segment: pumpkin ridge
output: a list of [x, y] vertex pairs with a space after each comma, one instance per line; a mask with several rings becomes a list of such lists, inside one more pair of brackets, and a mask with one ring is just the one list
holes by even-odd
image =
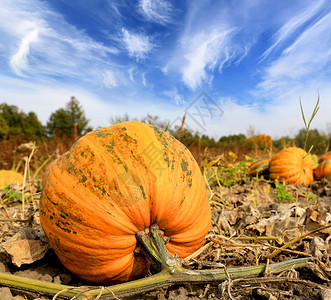
[[[114, 199], [115, 193], [111, 193], [110, 198], [114, 205], [122, 212], [122, 216], [126, 216], [131, 221], [135, 224], [137, 220], [137, 216], [131, 213], [127, 216], [128, 210], [118, 206], [118, 202], [127, 203], [123, 200], [130, 198], [130, 193], [133, 191], [128, 187], [127, 186], [126, 193], [121, 196], [116, 200]], [[108, 170], [113, 170], [113, 178], [108, 180], [108, 186], [113, 184], [120, 179], [121, 174], [127, 174], [125, 173], [116, 174], [116, 167], [108, 161], [109, 157], [103, 155], [102, 150], [101, 152], [97, 146], [97, 150], [96, 151], [99, 156], [103, 158], [104, 164], [104, 168]], [[120, 151], [117, 150], [118, 146], [119, 148], [122, 140], [118, 140], [119, 147], [116, 143], [112, 148], [111, 155], [115, 155], [110, 158], [111, 161], [116, 161], [115, 157], [116, 158], [124, 162], [124, 157], [122, 156]], [[101, 142], [98, 139], [94, 141], [100, 146], [105, 147], [107, 144], [107, 142], [113, 144], [113, 139]], [[142, 162], [138, 160], [137, 162], [136, 169], [141, 164], [142, 166]], [[143, 181], [137, 176], [139, 182], [141, 183]], [[144, 219], [144, 216], [140, 214], [140, 219]], [[114, 138], [110, 135], [107, 135], [107, 138]], [[132, 212], [136, 211], [133, 207], [132, 210], [128, 209]], [[124, 164], [120, 164], [123, 165], [123, 171], [124, 173]], [[136, 230], [141, 230], [142, 228], [138, 229], [138, 226]], [[130, 139], [135, 140], [131, 136]], [[132, 159], [137, 160], [136, 157]], [[125, 206], [131, 206], [123, 204]], [[119, 185], [117, 188], [120, 189]], [[108, 175], [104, 177], [109, 177]], [[125, 134], [128, 136], [128, 133]], [[137, 211], [140, 213], [140, 210]], [[110, 154], [106, 152], [108, 155]], [[144, 224], [147, 226], [148, 224]]]
[[[72, 190], [71, 186], [67, 185], [70, 179], [70, 173], [69, 178], [65, 180], [64, 174], [59, 174], [57, 178], [59, 181], [63, 179], [62, 188], [63, 186], [64, 192], [68, 193], [70, 191], [73, 196], [75, 196], [75, 199], [71, 199], [72, 204], [67, 206], [68, 211], [71, 205], [75, 208], [75, 203], [79, 200], [81, 196], [77, 189]], [[93, 214], [95, 207], [91, 208], [87, 202], [84, 209], [79, 212], [77, 210], [77, 215], [72, 215], [75, 219], [81, 223], [85, 220], [80, 217], [85, 215], [88, 210], [92, 214]], [[116, 216], [116, 222], [111, 220], [105, 215], [103, 219], [98, 222], [103, 223], [109, 221], [113, 223], [117, 224], [119, 219], [128, 217], [119, 209], [115, 212], [121, 214]], [[95, 194], [94, 190], [87, 188], [87, 191], [90, 191], [90, 194], [87, 196], [95, 203], [99, 203], [99, 195]], [[128, 228], [128, 232], [123, 232], [120, 234], [133, 234], [138, 228]], [[95, 229], [99, 229], [99, 226], [94, 226], [86, 219], [85, 224]], [[127, 219], [122, 225], [118, 225], [118, 229], [119, 228], [123, 229], [127, 223]], [[105, 209], [109, 209], [112, 207], [105, 207], [104, 205], [100, 205], [100, 209], [104, 210]], [[63, 197], [61, 194], [59, 197]], [[72, 213], [72, 208], [71, 211]]]

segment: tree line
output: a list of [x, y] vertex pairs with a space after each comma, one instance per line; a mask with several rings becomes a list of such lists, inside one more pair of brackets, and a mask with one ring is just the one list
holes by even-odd
[[37, 140], [43, 137], [50, 137], [61, 136], [59, 137], [78, 135], [82, 135], [93, 129], [88, 126], [89, 120], [87, 119], [83, 108], [75, 97], [71, 97], [70, 101], [66, 104], [65, 108], [61, 108], [52, 113], [45, 126], [41, 124], [37, 116], [34, 112], [30, 112], [27, 114], [14, 105], [9, 105], [5, 103], [0, 104], [0, 141], [15, 136], [33, 140]]
[[[51, 114], [45, 126], [41, 124], [37, 116], [34, 112], [25, 113], [16, 106], [4, 103], [0, 104], [0, 141], [8, 139], [12, 137], [21, 137], [25, 139], [36, 140], [46, 138], [61, 137], [59, 138], [80, 136], [92, 130], [87, 119], [83, 108], [75, 97], [71, 97], [70, 101], [66, 103], [65, 107], [57, 110]], [[262, 134], [256, 134], [250, 138], [243, 134], [224, 136], [217, 140], [207, 135], [202, 135], [197, 132], [192, 132], [185, 128], [182, 129], [178, 126], [168, 130], [173, 136], [178, 137], [180, 134], [180, 141], [189, 147], [194, 146], [205, 148], [221, 148], [225, 150], [238, 149], [245, 149], [246, 151], [259, 150], [280, 150], [286, 147], [291, 146], [304, 147], [306, 138], [306, 129], [301, 129], [293, 139], [287, 136], [272, 140], [270, 136]], [[313, 145], [312, 153], [321, 154], [330, 150], [331, 138], [331, 134], [324, 134], [315, 129], [309, 131], [309, 135], [306, 147], [309, 150]], [[162, 129], [167, 128], [168, 123], [155, 116], [148, 115], [140, 120], [143, 122], [152, 124]], [[109, 118], [110, 125], [131, 119], [127, 114], [123, 116], [117, 116]]]

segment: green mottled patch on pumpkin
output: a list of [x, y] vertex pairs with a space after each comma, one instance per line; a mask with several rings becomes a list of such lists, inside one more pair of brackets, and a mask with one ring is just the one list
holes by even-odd
[[[164, 132], [158, 128], [154, 126], [150, 125], [150, 126], [154, 131], [154, 133], [156, 137], [161, 144], [163, 148], [160, 152], [161, 155], [163, 159], [166, 163], [167, 167], [172, 169], [173, 170], [175, 169], [176, 161], [174, 158], [176, 157], [173, 147], [173, 141], [168, 139], [170, 138], [168, 137], [172, 138], [172, 136]], [[174, 137], [173, 140], [175, 140]]]
[[71, 231], [71, 229], [64, 227], [71, 224], [68, 222], [64, 222], [60, 220], [59, 220], [54, 224], [58, 227], [64, 231], [68, 233], [72, 232]]
[[111, 136], [112, 134], [106, 131], [97, 131], [93, 133], [94, 135], [98, 137], [102, 137]]
[[94, 185], [95, 188], [99, 189], [102, 193], [102, 195], [105, 195], [106, 193], [106, 189], [105, 191], [104, 187], [101, 187], [97, 185]]
[[[164, 159], [164, 160], [169, 168], [170, 165], [169, 158], [167, 157], [165, 158]], [[166, 153], [166, 152], [165, 151], [165, 153]]]
[[188, 181], [189, 184], [188, 185], [191, 189], [192, 185], [192, 178], [189, 178]]
[[144, 189], [142, 185], [139, 186], [142, 192], [143, 198], [146, 199], [146, 195]]
[[162, 131], [158, 128], [152, 125], [149, 125], [155, 132], [160, 138], [163, 134], [163, 131]]
[[123, 140], [127, 142], [137, 144], [137, 140], [133, 138], [126, 133], [124, 135], [122, 134], [119, 136], [124, 136]]
[[188, 164], [183, 158], [181, 164], [182, 171], [188, 171], [187, 167], [188, 165]]
[[62, 213], [60, 213], [60, 217], [63, 217], [61, 218], [66, 219], [66, 216]]
[[75, 174], [76, 172], [75, 173], [75, 168], [73, 165], [71, 166], [68, 168], [67, 167], [67, 171], [70, 175], [73, 170]]
[[87, 178], [83, 173], [82, 178], [82, 179], [78, 181], [81, 183], [82, 183], [86, 182]]
[[77, 169], [75, 165], [71, 162], [69, 162], [69, 167], [67, 168], [67, 172], [70, 174], [75, 173], [73, 174], [77, 175], [79, 171], [80, 171], [81, 174], [83, 172], [80, 170]]
[[110, 144], [106, 144], [104, 145], [107, 149], [107, 151], [112, 152], [114, 151], [115, 142], [113, 140]]

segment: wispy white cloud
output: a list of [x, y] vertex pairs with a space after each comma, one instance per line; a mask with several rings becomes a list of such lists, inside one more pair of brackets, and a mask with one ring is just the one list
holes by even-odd
[[63, 16], [52, 10], [45, 2], [38, 0], [26, 1], [28, 0], [15, 1], [1, 0], [0, 19], [1, 51], [0, 55], [2, 59], [7, 61], [13, 72], [17, 75], [33, 78], [38, 77], [39, 79], [49, 77], [53, 78], [57, 77], [75, 80], [87, 81], [98, 86], [103, 77], [103, 73], [115, 67], [111, 60], [111, 56], [115, 55], [119, 52], [116, 48], [107, 46], [94, 40], [89, 35], [66, 22]]
[[148, 53], [154, 48], [154, 44], [151, 42], [151, 38], [148, 36], [143, 34], [137, 33], [133, 33], [123, 28], [122, 31], [123, 43], [129, 54], [129, 56], [136, 58], [138, 60], [145, 59]]
[[181, 53], [183, 56], [184, 60], [181, 65], [182, 79], [185, 84], [192, 89], [194, 89], [201, 84], [201, 82], [207, 79], [207, 71], [213, 71], [217, 65], [220, 72], [222, 70], [228, 61], [229, 62], [236, 57], [234, 50], [231, 46], [230, 42], [232, 35], [236, 32], [236, 28], [213, 28], [213, 30], [206, 30], [198, 32], [195, 34], [183, 37], [181, 44]]
[[172, 52], [168, 61], [162, 69], [165, 75], [176, 73], [180, 74], [182, 81], [189, 89], [194, 90], [203, 85], [212, 86], [214, 78], [228, 67], [237, 66], [247, 55], [253, 42], [246, 37], [245, 21], [241, 21], [237, 14], [231, 14], [230, 6], [225, 3], [213, 3], [213, 5], [208, 5], [204, 2], [189, 2], [188, 8], [183, 28], [177, 40], [177, 46]]
[[146, 76], [145, 78], [146, 73], [142, 73], [142, 82], [145, 87], [149, 86], [147, 85]]
[[282, 55], [270, 63], [270, 64], [264, 71], [263, 81], [257, 86], [265, 90], [272, 90], [277, 91], [280, 87], [282, 90], [287, 89], [291, 86], [307, 86], [309, 82], [321, 79], [330, 72], [325, 67], [331, 63], [331, 12], [306, 28], [297, 38], [294, 42], [283, 51]]
[[301, 14], [297, 15], [292, 18], [275, 33], [272, 38], [275, 42], [261, 55], [261, 60], [263, 60], [278, 46], [284, 42], [303, 25], [308, 21], [314, 17], [317, 13], [323, 10], [323, 5], [325, 2], [325, 0], [321, 0], [317, 2], [314, 2], [304, 10]]
[[28, 32], [24, 38], [22, 40], [18, 50], [12, 57], [10, 60], [10, 64], [15, 73], [19, 75], [22, 75], [22, 70], [27, 69], [28, 65], [27, 61], [27, 57], [29, 53], [31, 44], [32, 43], [36, 41], [38, 37], [38, 31], [37, 29], [33, 29], [33, 30]]
[[177, 88], [172, 88], [172, 89], [164, 91], [163, 94], [171, 99], [171, 101], [177, 105], [181, 105], [186, 104], [186, 102], [183, 95], [179, 93]]
[[157, 23], [164, 25], [171, 22], [173, 13], [173, 8], [172, 4], [167, 1], [163, 0], [140, 0], [139, 5], [139, 10], [142, 14], [149, 21]]
[[135, 69], [136, 68], [132, 67], [128, 69], [128, 71], [129, 77], [132, 82], [136, 82], [135, 81], [134, 77]]
[[107, 70], [103, 75], [104, 80], [103, 81], [104, 86], [109, 87], [107, 88], [116, 87], [118, 84], [116, 78], [114, 75], [114, 74], [111, 70]]

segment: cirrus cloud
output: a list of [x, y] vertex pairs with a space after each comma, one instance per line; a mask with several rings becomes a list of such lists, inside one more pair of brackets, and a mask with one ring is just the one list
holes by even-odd
[[27, 61], [27, 57], [30, 51], [30, 47], [32, 43], [37, 41], [38, 35], [38, 31], [37, 29], [33, 29], [33, 30], [28, 32], [24, 38], [22, 40], [18, 50], [12, 57], [10, 60], [10, 64], [13, 70], [17, 75], [21, 75], [22, 77], [22, 70], [27, 69], [28, 65]]
[[155, 46], [151, 41], [151, 38], [148, 36], [143, 34], [131, 32], [123, 28], [122, 31], [122, 36], [124, 45], [128, 52], [130, 57], [133, 57], [139, 60], [145, 59], [147, 55]]
[[139, 10], [142, 14], [149, 21], [157, 23], [164, 25], [171, 22], [172, 21], [172, 17], [173, 7], [168, 1], [162, 0], [140, 0], [139, 5]]

